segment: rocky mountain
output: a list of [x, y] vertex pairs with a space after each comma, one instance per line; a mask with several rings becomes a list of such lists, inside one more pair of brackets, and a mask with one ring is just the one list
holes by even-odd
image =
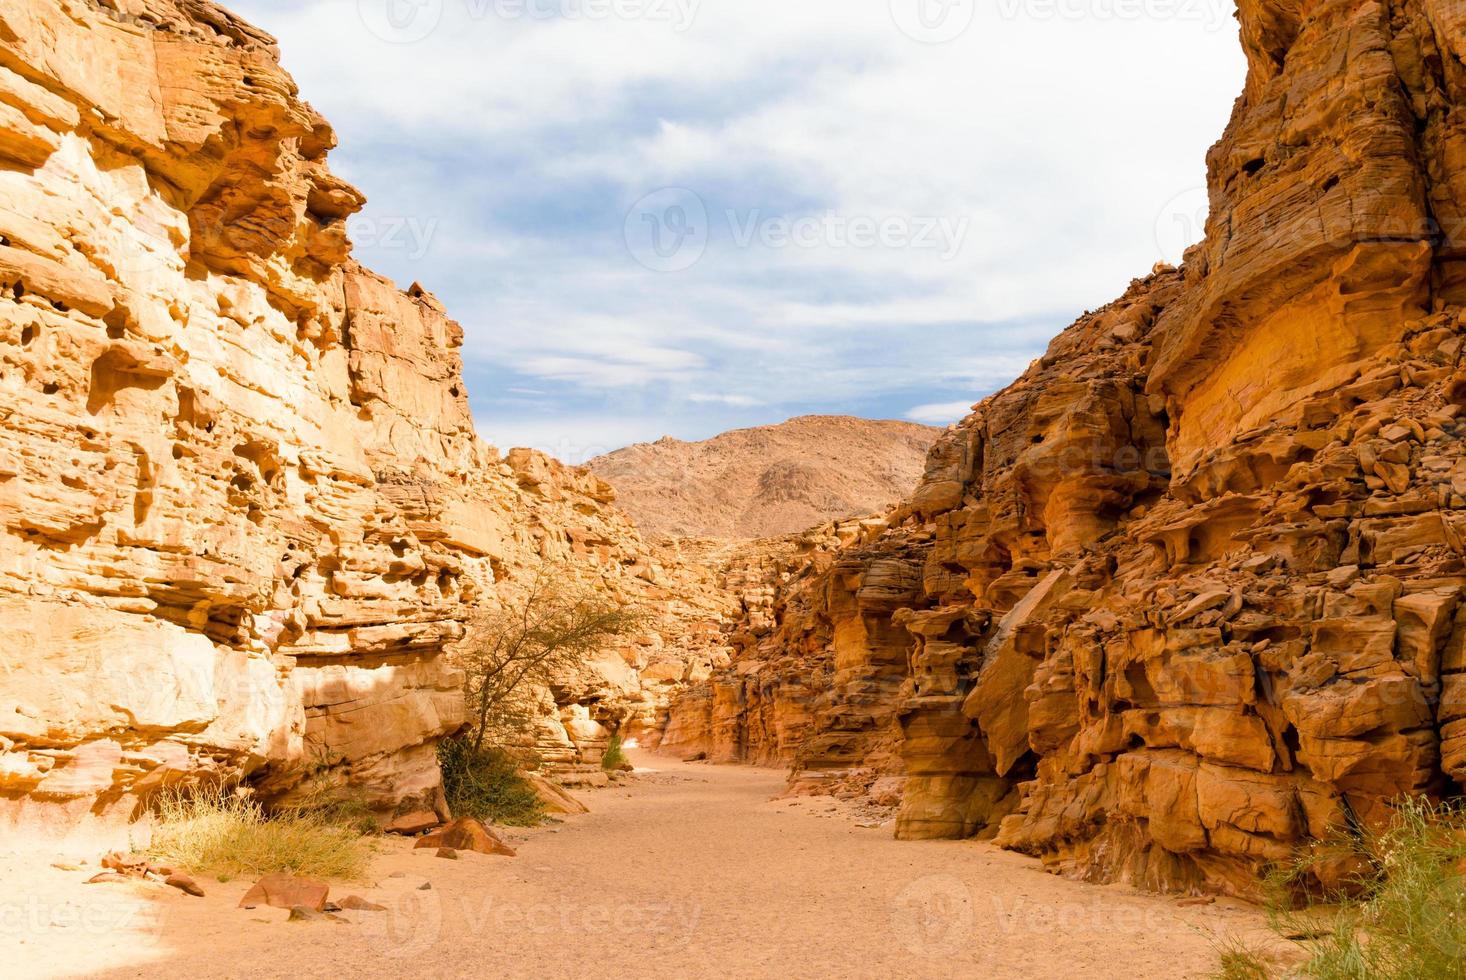
[[775, 425], [728, 431], [705, 441], [687, 442], [667, 437], [652, 443], [634, 445], [593, 459], [586, 465], [615, 488], [618, 502], [647, 536], [661, 535], [742, 539], [790, 535], [835, 519], [883, 511], [911, 492], [921, 474], [924, 455], [941, 430], [909, 422], [869, 420], [842, 416], [803, 416]]
[[[1211, 208], [1206, 237], [1177, 269], [1161, 268], [1059, 335], [1039, 362], [938, 441], [917, 491], [853, 543], [789, 572], [756, 618], [765, 623], [731, 666], [673, 703], [664, 746], [687, 755], [790, 763], [800, 784], [853, 794], [902, 783], [899, 837], [991, 836], [1068, 874], [1167, 889], [1207, 888], [1253, 895], [1263, 867], [1332, 832], [1381, 822], [1399, 794], [1459, 792], [1466, 774], [1466, 587], [1466, 363], [1466, 6], [1456, 0], [1240, 1], [1238, 15], [1250, 72], [1227, 129], [1208, 157]], [[1322, 856], [1316, 875], [1336, 885], [1355, 869]]]
[[[934, 434], [815, 419], [694, 445], [639, 447], [619, 460], [628, 506], [658, 531], [706, 534], [646, 545], [602, 477], [523, 449], [501, 454], [474, 433], [460, 373], [461, 330], [426, 289], [401, 290], [353, 261], [343, 223], [364, 201], [325, 164], [335, 136], [279, 67], [273, 39], [206, 0], [17, 0], [0, 9], [0, 774], [0, 821], [11, 839], [102, 828], [126, 842], [149, 794], [168, 786], [245, 780], [272, 799], [320, 786], [352, 793], [382, 815], [441, 805], [434, 743], [462, 720], [460, 680], [448, 657], [474, 606], [504, 602], [545, 563], [656, 613], [645, 630], [548, 691], [529, 745], [561, 772], [590, 771], [613, 730], [685, 755], [792, 765], [798, 788], [900, 798], [899, 837], [990, 836], [1073, 876], [1252, 894], [1262, 868], [1335, 831], [1380, 822], [1399, 794], [1456, 792], [1466, 777], [1466, 244], [1466, 6], [1458, 0], [1241, 0], [1238, 15], [1250, 73], [1227, 130], [1208, 156], [1211, 210], [1205, 241], [1061, 333], [1024, 375], [934, 442], [919, 474], [900, 470]], [[1334, 884], [1355, 869], [1324, 858], [1315, 873]], [[824, 521], [905, 495], [881, 516]], [[731, 540], [803, 524], [817, 528], [756, 541]]]

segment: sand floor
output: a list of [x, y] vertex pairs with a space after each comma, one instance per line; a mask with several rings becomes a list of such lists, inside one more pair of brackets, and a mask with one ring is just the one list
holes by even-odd
[[35, 857], [0, 859], [0, 944], [8, 947], [0, 975], [146, 977], [808, 977], [1201, 977], [1216, 968], [1213, 936], [1264, 936], [1261, 913], [1237, 902], [1182, 907], [1175, 899], [1065, 881], [1043, 872], [1036, 861], [974, 842], [896, 842], [885, 828], [865, 827], [825, 799], [782, 800], [783, 774], [772, 770], [690, 764], [640, 754], [637, 765], [652, 768], [628, 785], [585, 795], [593, 811], [556, 827], [516, 833], [517, 858], [464, 854], [454, 862], [396, 839], [384, 843], [364, 883], [334, 885], [333, 899], [356, 893], [390, 907], [388, 912], [342, 913], [350, 922], [287, 923], [285, 910], [234, 908], [250, 882], [200, 880], [209, 894], [203, 900], [148, 884], [81, 884], [97, 867], [63, 871]]

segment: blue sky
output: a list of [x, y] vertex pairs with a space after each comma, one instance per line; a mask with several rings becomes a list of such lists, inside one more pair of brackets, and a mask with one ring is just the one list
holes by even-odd
[[351, 229], [360, 259], [404, 285], [416, 280], [439, 295], [466, 330], [465, 369], [480, 433], [496, 446], [535, 445], [571, 461], [666, 434], [690, 439], [815, 411], [950, 423], [973, 402], [1013, 379], [1059, 329], [1201, 235], [1206, 147], [1221, 133], [1244, 72], [1229, 0], [680, 0], [234, 0], [229, 5], [280, 39], [285, 65], [341, 138], [331, 164], [370, 199]]

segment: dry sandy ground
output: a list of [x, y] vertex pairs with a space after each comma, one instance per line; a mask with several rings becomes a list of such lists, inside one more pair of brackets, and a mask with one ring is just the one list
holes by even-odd
[[196, 900], [159, 885], [81, 885], [96, 863], [74, 872], [0, 857], [0, 944], [9, 948], [0, 970], [5, 976], [214, 977], [755, 977], [1205, 977], [1216, 965], [1212, 935], [1263, 935], [1260, 913], [1230, 901], [1185, 908], [1172, 899], [1074, 883], [1044, 873], [1029, 859], [973, 842], [896, 843], [887, 828], [862, 828], [823, 800], [777, 800], [784, 776], [772, 770], [687, 764], [643, 756], [637, 762], [655, 769], [626, 786], [589, 795], [593, 812], [554, 828], [520, 833], [516, 859], [465, 854], [451, 862], [397, 840], [384, 844], [365, 883], [333, 886], [332, 898], [358, 893], [389, 906], [388, 913], [346, 913], [350, 923], [286, 923], [283, 909], [236, 910], [248, 882], [203, 882], [209, 896]]

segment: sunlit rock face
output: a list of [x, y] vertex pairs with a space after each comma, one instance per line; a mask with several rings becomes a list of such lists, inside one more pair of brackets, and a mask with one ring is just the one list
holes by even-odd
[[[203, 0], [18, 0], [0, 9], [0, 675], [0, 817], [9, 832], [59, 834], [97, 823], [120, 827], [150, 791], [188, 781], [247, 779], [271, 797], [299, 792], [305, 780], [356, 794], [382, 813], [435, 806], [439, 797], [434, 741], [462, 723], [460, 679], [445, 657], [476, 603], [511, 599], [514, 583], [548, 560], [640, 601], [676, 594], [601, 480], [524, 449], [501, 456], [475, 436], [460, 371], [461, 330], [427, 291], [399, 288], [352, 262], [344, 223], [364, 199], [326, 169], [334, 134], [279, 67], [273, 39]], [[689, 671], [686, 655], [647, 657], [664, 639], [654, 629], [551, 697], [547, 716], [584, 714], [588, 726], [648, 714]], [[544, 737], [573, 763], [597, 752], [595, 737], [559, 728]], [[652, 662], [666, 675], [644, 692], [639, 670]]]
[[[748, 732], [737, 751], [760, 755], [762, 706], [789, 701], [775, 716], [806, 719], [779, 751], [802, 774], [810, 762], [835, 783], [904, 776], [898, 837], [991, 836], [1073, 875], [1161, 888], [1253, 891], [1259, 869], [1339, 827], [1380, 821], [1393, 796], [1446, 791], [1466, 780], [1466, 466], [1462, 348], [1466, 333], [1466, 4], [1441, 0], [1283, 4], [1243, 1], [1238, 18], [1251, 70], [1227, 131], [1208, 156], [1211, 210], [1206, 236], [1177, 271], [1163, 267], [1064, 331], [1018, 381], [982, 403], [933, 448], [924, 484], [873, 533], [791, 575], [800, 584], [759, 615], [773, 621], [752, 657], [785, 666], [734, 719], [717, 709], [719, 688], [767, 670], [738, 662], [712, 680], [714, 728]], [[860, 686], [901, 662], [899, 683]], [[891, 583], [874, 603], [860, 601], [872, 579]]]

